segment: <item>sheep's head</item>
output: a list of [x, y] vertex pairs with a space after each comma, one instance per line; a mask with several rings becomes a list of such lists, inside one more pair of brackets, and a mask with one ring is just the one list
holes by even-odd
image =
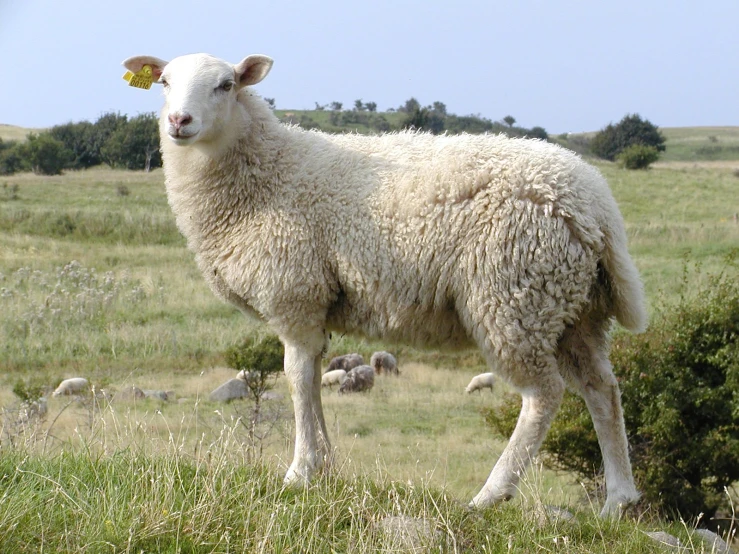
[[164, 85], [165, 104], [162, 113], [162, 129], [175, 144], [189, 145], [199, 141], [209, 142], [219, 137], [228, 122], [233, 120], [234, 111], [238, 109], [237, 94], [243, 87], [259, 83], [269, 72], [274, 60], [264, 55], [250, 55], [235, 65], [206, 54], [193, 54], [176, 58], [169, 62], [150, 56], [135, 56], [124, 61], [122, 65], [135, 74], [148, 64], [151, 68], [154, 81]]

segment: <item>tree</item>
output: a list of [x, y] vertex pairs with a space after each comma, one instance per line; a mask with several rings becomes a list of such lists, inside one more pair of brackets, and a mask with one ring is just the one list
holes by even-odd
[[640, 143], [636, 143], [629, 146], [624, 149], [617, 155], [616, 159], [623, 168], [633, 170], [642, 169], [646, 169], [659, 158], [659, 152], [655, 147], [645, 145]]
[[330, 107], [332, 111], [341, 111], [343, 107], [342, 103], [337, 101], [333, 101], [332, 103], [331, 101]]
[[359, 111], [363, 111], [364, 109], [364, 105], [362, 100], [361, 99], [357, 99], [354, 103], [354, 110]]
[[638, 114], [628, 114], [616, 125], [610, 124], [596, 134], [591, 141], [590, 147], [593, 154], [600, 158], [612, 161], [626, 148], [634, 144], [641, 144], [654, 147], [659, 152], [665, 151], [665, 138], [660, 132], [657, 127], [647, 120], [642, 120]]
[[90, 121], [82, 121], [75, 123], [71, 122], [53, 127], [49, 130], [49, 134], [54, 138], [62, 142], [68, 150], [72, 151], [73, 157], [70, 163], [69, 167], [73, 169], [81, 169], [98, 165], [103, 162], [100, 158], [100, 147], [96, 146], [94, 138], [95, 132], [95, 127]]
[[72, 159], [73, 153], [65, 147], [62, 142], [52, 137], [48, 132], [38, 134], [30, 133], [27, 137], [27, 141], [19, 146], [19, 154], [26, 162], [30, 167], [34, 173], [44, 175], [59, 175]]
[[368, 112], [376, 112], [377, 108], [377, 104], [374, 102], [368, 102], [364, 104], [364, 106]]
[[114, 165], [111, 159], [109, 159], [103, 151], [103, 149], [110, 138], [119, 128], [126, 125], [128, 121], [128, 117], [119, 113], [109, 112], [100, 116], [94, 124], [94, 129], [90, 139], [91, 143], [90, 147], [93, 152], [97, 153], [101, 163], [106, 163], [112, 166]]
[[544, 140], [548, 140], [548, 134], [544, 128], [539, 126], [535, 126], [526, 132], [526, 136], [532, 138], [536, 138]]
[[16, 141], [3, 141], [0, 138], [0, 175], [10, 175], [23, 170], [28, 169], [27, 163], [23, 157], [20, 148], [20, 144]]
[[420, 110], [421, 106], [419, 102], [415, 97], [411, 97], [411, 98], [407, 100], [404, 104], [398, 108], [398, 111], [411, 114], [417, 110]]
[[264, 98], [265, 102], [266, 101], [270, 108], [274, 110], [276, 106], [275, 102], [275, 98]]
[[434, 134], [439, 134], [443, 132], [445, 124], [443, 116], [429, 109], [429, 107], [423, 108], [419, 106], [407, 115], [401, 124], [402, 128], [409, 129], [424, 130], [429, 131]]
[[159, 127], [157, 115], [153, 112], [139, 115], [133, 118], [114, 132], [108, 140], [103, 149], [104, 156], [113, 167], [124, 167], [128, 169], [143, 169], [148, 172], [153, 167], [161, 167], [161, 157], [159, 151]]
[[432, 106], [433, 111], [443, 116], [447, 116], [447, 109], [446, 105], [442, 102], [438, 101], [435, 101]]
[[315, 102], [315, 110], [318, 111], [324, 111], [326, 107], [326, 105], [322, 105], [317, 102]]
[[516, 119], [513, 116], [509, 115], [508, 115], [504, 117], [502, 121], [508, 125], [510, 127], [514, 127], [512, 126], [516, 123]]
[[[251, 397], [255, 403], [248, 429], [250, 442], [253, 446], [261, 437], [257, 437], [257, 428], [261, 420], [261, 405], [264, 393], [273, 388], [275, 379], [281, 374], [284, 366], [284, 346], [276, 335], [268, 335], [260, 340], [253, 338], [246, 339], [242, 344], [229, 348], [225, 354], [226, 361], [229, 366], [242, 371]], [[259, 445], [261, 456], [261, 439]]]

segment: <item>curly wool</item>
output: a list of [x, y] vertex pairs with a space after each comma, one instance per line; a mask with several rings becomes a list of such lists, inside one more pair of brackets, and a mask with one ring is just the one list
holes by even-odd
[[[465, 347], [476, 343], [497, 361], [525, 362], [536, 351], [553, 352], [565, 327], [575, 321], [597, 285], [598, 263], [604, 263], [611, 295], [605, 308], [628, 328], [641, 329], [646, 319], [638, 275], [628, 255], [621, 216], [602, 175], [573, 153], [545, 142], [492, 135], [435, 136], [411, 131], [380, 136], [329, 135], [281, 125], [263, 101], [243, 90], [239, 99], [250, 118], [247, 132], [219, 159], [188, 153], [165, 140], [162, 145], [168, 196], [178, 224], [211, 288], [222, 298], [256, 314], [286, 335], [293, 326], [313, 325], [426, 346]], [[514, 385], [519, 379], [504, 364], [496, 364]]]

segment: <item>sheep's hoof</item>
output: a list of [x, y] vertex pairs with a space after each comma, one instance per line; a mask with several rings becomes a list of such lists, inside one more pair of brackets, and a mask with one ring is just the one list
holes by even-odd
[[483, 509], [501, 502], [507, 501], [513, 498], [513, 495], [509, 493], [497, 494], [486, 493], [485, 491], [481, 491], [468, 505], [470, 509]]
[[303, 488], [307, 487], [310, 483], [310, 473], [306, 470], [302, 471], [302, 472], [290, 467], [287, 472], [283, 482], [285, 486], [293, 488]]
[[620, 519], [628, 509], [636, 504], [641, 496], [635, 491], [628, 495], [613, 495], [612, 497], [608, 497], [600, 513], [600, 517], [604, 519]]

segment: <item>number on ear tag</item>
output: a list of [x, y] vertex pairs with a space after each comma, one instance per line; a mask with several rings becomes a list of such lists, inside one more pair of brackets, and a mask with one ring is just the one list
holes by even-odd
[[141, 70], [135, 73], [127, 71], [122, 78], [129, 82], [129, 86], [149, 90], [151, 87], [153, 79], [151, 66], [147, 65], [144, 65]]

